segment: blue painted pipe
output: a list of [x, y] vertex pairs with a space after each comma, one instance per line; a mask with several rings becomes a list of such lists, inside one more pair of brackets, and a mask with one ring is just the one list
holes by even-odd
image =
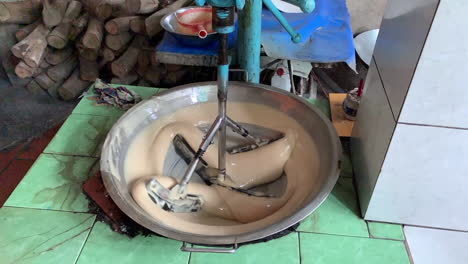
[[247, 0], [240, 16], [239, 23], [238, 46], [238, 60], [242, 69], [246, 70], [248, 74], [248, 78], [247, 81], [253, 83], [259, 83], [260, 75], [260, 60], [261, 38], [261, 26], [262, 0]]

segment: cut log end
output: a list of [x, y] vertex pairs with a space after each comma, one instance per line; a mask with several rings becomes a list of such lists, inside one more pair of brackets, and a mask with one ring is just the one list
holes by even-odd
[[59, 36], [50, 35], [47, 37], [47, 41], [50, 46], [55, 48], [58, 49], [63, 49], [66, 45], [68, 41], [68, 39], [65, 39]]
[[100, 19], [101, 20], [105, 20], [111, 17], [113, 10], [112, 5], [111, 5], [107, 3], [103, 3], [101, 4], [100, 4], [96, 7], [95, 12], [96, 17]]
[[15, 68], [15, 72], [18, 77], [23, 78], [27, 78], [33, 76], [35, 69], [27, 65], [25, 62], [21, 61]]
[[0, 3], [0, 22], [4, 22], [8, 21], [11, 17], [11, 13], [8, 8], [4, 3]]
[[119, 28], [118, 24], [114, 21], [110, 21], [106, 23], [105, 28], [108, 33], [111, 34], [115, 35], [119, 33]]

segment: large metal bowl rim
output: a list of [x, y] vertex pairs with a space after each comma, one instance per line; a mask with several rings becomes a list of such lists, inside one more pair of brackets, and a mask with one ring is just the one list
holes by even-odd
[[[212, 245], [224, 245], [241, 243], [253, 241], [261, 239], [277, 233], [286, 229], [301, 221], [322, 204], [332, 190], [339, 176], [342, 152], [340, 141], [335, 129], [325, 115], [319, 110], [304, 99], [283, 90], [264, 85], [236, 82], [229, 82], [232, 84], [248, 86], [253, 89], [262, 89], [288, 96], [301, 103], [313, 111], [326, 126], [327, 131], [331, 137], [331, 149], [332, 167], [329, 171], [329, 175], [326, 175], [326, 182], [318, 193], [315, 199], [302, 208], [292, 214], [273, 224], [257, 230], [237, 235], [211, 236], [182, 232], [157, 224], [135, 210], [124, 198], [119, 195], [116, 185], [115, 177], [105, 171], [101, 171], [104, 184], [109, 194], [113, 200], [122, 211], [138, 223], [158, 234], [171, 238], [192, 243]], [[186, 89], [190, 89], [196, 86], [216, 86], [216, 82], [204, 82], [200, 83], [194, 83], [169, 89], [152, 97], [160, 97]], [[118, 123], [132, 113], [136, 106], [125, 113], [116, 123], [112, 129], [114, 129]], [[101, 159], [101, 168], [105, 167], [105, 161]], [[151, 98], [139, 103], [142, 104]], [[106, 142], [110, 139], [108, 135]]]

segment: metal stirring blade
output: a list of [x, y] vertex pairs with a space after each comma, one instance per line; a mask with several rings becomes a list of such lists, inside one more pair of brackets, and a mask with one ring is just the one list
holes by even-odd
[[[219, 181], [223, 181], [226, 176], [226, 153], [227, 149], [226, 130], [228, 126], [237, 133], [252, 141], [246, 148], [259, 147], [268, 144], [270, 140], [250, 134], [246, 129], [227, 116], [227, 99], [229, 72], [228, 43], [228, 34], [234, 30], [234, 6], [228, 7], [213, 7], [212, 23], [219, 36], [218, 65], [217, 69], [218, 89], [218, 115], [208, 130], [193, 158], [190, 162], [180, 182], [169, 190], [160, 184], [155, 182], [155, 178], [146, 184], [148, 193], [155, 203], [165, 210], [175, 212], [192, 212], [200, 209], [203, 202], [202, 198], [187, 193], [187, 186], [196, 169], [201, 163], [202, 157], [213, 140], [216, 134], [218, 135], [218, 162], [217, 177]], [[237, 149], [236, 151], [242, 151], [245, 149]]]

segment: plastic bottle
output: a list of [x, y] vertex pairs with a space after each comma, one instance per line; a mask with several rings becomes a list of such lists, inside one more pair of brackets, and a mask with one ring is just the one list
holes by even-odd
[[290, 75], [288, 72], [287, 68], [282, 65], [281, 65], [276, 68], [275, 73], [271, 80], [271, 86], [290, 92], [291, 90], [291, 84]]

